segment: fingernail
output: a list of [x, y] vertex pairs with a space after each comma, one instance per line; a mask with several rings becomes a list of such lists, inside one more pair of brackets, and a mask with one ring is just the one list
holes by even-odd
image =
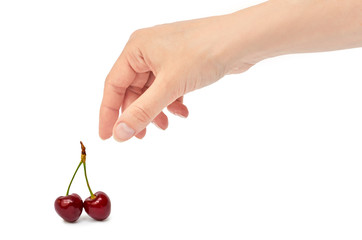
[[163, 130], [165, 129], [163, 129], [155, 122], [151, 122], [159, 129]]
[[175, 115], [182, 118], [186, 118], [186, 117], [180, 114], [176, 113], [173, 114]]
[[118, 141], [124, 141], [129, 139], [135, 134], [135, 130], [134, 130], [128, 126], [128, 125], [123, 122], [122, 122], [118, 124], [115, 129], [115, 136]]

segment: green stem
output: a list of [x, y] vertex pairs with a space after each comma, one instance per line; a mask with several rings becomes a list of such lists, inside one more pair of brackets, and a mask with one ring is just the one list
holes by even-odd
[[92, 191], [90, 187], [89, 182], [87, 177], [86, 168], [86, 163], [84, 160], [83, 164], [84, 162], [84, 172], [87, 185], [88, 188], [91, 195], [91, 199], [94, 199], [95, 197], [95, 196]]
[[69, 194], [69, 191], [74, 178], [79, 168], [83, 162], [81, 161], [78, 166], [71, 180], [67, 190], [66, 196], [70, 195]]

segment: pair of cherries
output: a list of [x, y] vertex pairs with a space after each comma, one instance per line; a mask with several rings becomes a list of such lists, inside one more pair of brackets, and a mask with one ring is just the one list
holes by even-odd
[[[109, 197], [103, 191], [99, 191], [94, 194], [91, 190], [88, 180], [86, 170], [86, 155], [85, 148], [82, 142], [80, 142], [82, 150], [81, 157], [81, 161], [78, 166], [72, 178], [67, 190], [66, 196], [61, 196], [56, 199], [54, 204], [56, 212], [58, 213], [58, 215], [68, 222], [74, 222], [79, 219], [83, 209], [86, 211], [89, 216], [96, 220], [101, 221], [105, 219], [110, 215], [111, 209], [111, 203]], [[78, 194], [74, 193], [70, 195], [69, 194], [70, 187], [77, 172], [79, 168], [83, 164], [84, 168], [84, 172], [87, 186], [91, 195], [83, 202], [81, 198]]]

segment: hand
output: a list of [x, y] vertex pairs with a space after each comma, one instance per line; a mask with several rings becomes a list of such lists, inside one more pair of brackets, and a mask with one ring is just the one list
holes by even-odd
[[[100, 119], [99, 134], [102, 139], [107, 139], [113, 135], [116, 140], [121, 141], [127, 140], [133, 136], [143, 139], [147, 126], [151, 121], [161, 129], [166, 129], [168, 125], [168, 119], [162, 110], [166, 107], [172, 113], [184, 117], [188, 117], [188, 109], [183, 103], [183, 96], [187, 93], [210, 84], [221, 78], [229, 71], [223, 57], [224, 32], [232, 25], [229, 16], [221, 16], [162, 25], [136, 31], [131, 36], [122, 53], [114, 65], [106, 79], [104, 89], [104, 93], [100, 111]], [[246, 71], [252, 64], [239, 64], [237, 72]], [[120, 107], [123, 112], [119, 118]]]
[[[183, 96], [189, 92], [213, 83], [226, 74], [244, 72], [256, 63], [264, 59], [285, 54], [308, 52], [325, 51], [362, 46], [362, 33], [361, 28], [362, 16], [360, 12], [362, 5], [361, 0], [344, 0], [343, 4], [338, 2], [306, 0], [300, 1], [270, 0], [261, 4], [227, 15], [161, 25], [136, 31], [130, 38], [123, 51], [106, 78], [103, 98], [100, 111], [100, 120], [99, 133], [101, 138], [105, 139], [112, 136], [119, 141], [129, 140], [133, 136], [143, 138], [146, 132], [146, 127], [151, 121], [162, 129], [166, 129], [168, 124], [167, 117], [162, 111], [166, 106], [170, 112], [180, 116], [188, 117], [187, 107], [182, 103]], [[124, 112], [119, 117], [119, 108]]]

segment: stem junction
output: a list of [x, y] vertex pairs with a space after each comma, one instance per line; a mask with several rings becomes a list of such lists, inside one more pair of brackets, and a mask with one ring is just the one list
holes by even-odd
[[88, 189], [91, 195], [91, 199], [94, 199], [95, 197], [95, 196], [92, 191], [90, 187], [89, 182], [87, 177], [86, 166], [86, 153], [85, 149], [86, 149], [81, 140], [80, 142], [82, 150], [81, 157], [81, 163], [83, 163], [84, 169], [84, 173]]

